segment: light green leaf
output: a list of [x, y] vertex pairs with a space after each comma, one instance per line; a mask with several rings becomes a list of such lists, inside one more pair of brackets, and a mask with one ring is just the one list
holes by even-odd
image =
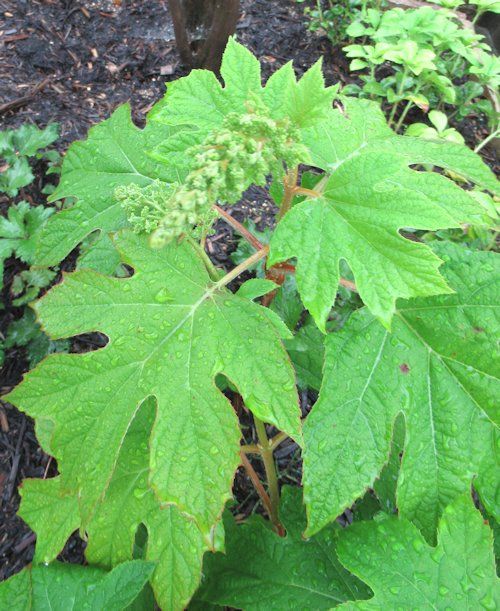
[[484, 506], [490, 514], [500, 521], [500, 483], [498, 474], [500, 473], [500, 432], [498, 428], [492, 429], [487, 442], [482, 462], [479, 470], [479, 474], [474, 483], [475, 487], [479, 493]]
[[146, 151], [154, 148], [171, 134], [171, 129], [148, 123], [144, 130], [136, 128], [132, 122], [129, 105], [125, 104], [118, 108], [107, 120], [92, 128], [86, 140], [73, 143], [66, 154], [63, 164], [60, 184], [50, 198], [52, 202], [63, 198], [76, 197], [78, 201], [71, 207], [63, 210], [53, 216], [41, 235], [37, 251], [37, 264], [49, 266], [56, 265], [91, 232], [99, 230], [105, 233], [117, 230], [127, 225], [126, 215], [119, 202], [114, 197], [114, 191], [120, 185], [135, 184], [145, 186], [157, 180], [168, 184], [180, 179], [176, 169], [160, 165], [147, 156]]
[[167, 125], [177, 125], [192, 126], [205, 133], [221, 125], [227, 113], [233, 111], [230, 100], [228, 101], [224, 90], [213, 72], [206, 70], [191, 70], [189, 75], [179, 79], [169, 84], [167, 93], [164, 98], [153, 107], [149, 114], [149, 120]]
[[393, 137], [395, 133], [388, 127], [386, 119], [378, 104], [367, 100], [347, 98], [342, 98], [344, 109], [330, 110], [327, 121], [304, 131], [304, 141], [311, 151], [312, 159], [312, 164], [329, 172], [334, 170], [346, 160], [362, 152], [371, 142]]
[[397, 500], [396, 496], [399, 473], [401, 465], [401, 455], [404, 449], [405, 423], [401, 413], [396, 419], [393, 431], [392, 443], [389, 458], [387, 462], [384, 466], [379, 476], [374, 483], [373, 487], [376, 494], [384, 511], [388, 513], [396, 513], [397, 509]]
[[236, 294], [241, 297], [252, 300], [262, 296], [279, 288], [277, 284], [271, 280], [258, 278], [252, 278], [241, 285]]
[[56, 123], [48, 125], [45, 129], [40, 129], [34, 125], [25, 124], [12, 132], [12, 140], [15, 150], [21, 155], [30, 157], [35, 155], [38, 151], [47, 147], [55, 141], [59, 135], [59, 129]]
[[4, 261], [13, 254], [24, 262], [30, 264], [35, 263], [35, 251], [37, 235], [52, 213], [53, 209], [40, 206], [31, 206], [27, 201], [22, 201], [17, 204], [11, 205], [7, 210], [7, 217], [0, 216], [0, 286], [2, 285]]
[[285, 65], [271, 76], [263, 92], [263, 99], [267, 106], [271, 109], [273, 118], [278, 119], [288, 118], [301, 129], [311, 128], [328, 118], [332, 107], [332, 102], [338, 91], [338, 86], [326, 87], [322, 70], [322, 59], [319, 59], [303, 76], [298, 82], [297, 82], [291, 62]]
[[[315, 132], [317, 139], [310, 140], [316, 164], [332, 173], [320, 197], [307, 200], [294, 206], [279, 223], [270, 243], [269, 266], [292, 258], [297, 257], [296, 280], [303, 302], [323, 331], [338, 288], [340, 259], [345, 259], [351, 268], [361, 297], [370, 310], [389, 328], [397, 299], [446, 293], [450, 291], [438, 270], [441, 262], [425, 245], [403, 238], [399, 232], [404, 227], [435, 230], [483, 220], [482, 208], [472, 196], [438, 173], [418, 172], [407, 167], [412, 164], [427, 162], [459, 172], [485, 186], [496, 186], [495, 178], [480, 158], [464, 146], [448, 143], [439, 143], [393, 135], [379, 139], [384, 130], [379, 113], [373, 106], [361, 105], [366, 112], [361, 116], [359, 107], [351, 100], [345, 109], [351, 118], [347, 119], [339, 110], [332, 112], [336, 119]], [[343, 146], [347, 133], [352, 134], [352, 142]], [[347, 121], [346, 131], [340, 128]]]
[[150, 400], [148, 405], [143, 404], [126, 437], [113, 478], [103, 502], [99, 507], [94, 518], [88, 527], [88, 542], [86, 553], [89, 562], [110, 567], [133, 557], [134, 535], [141, 523], [148, 531], [145, 559], [155, 563], [156, 567], [151, 579], [151, 584], [158, 603], [162, 609], [183, 610], [198, 586], [201, 575], [202, 559], [206, 546], [195, 523], [183, 517], [174, 505], [161, 507], [148, 485], [148, 473], [149, 453], [147, 449], [147, 441], [154, 419], [154, 404]]
[[344, 601], [354, 598], [366, 598], [370, 591], [340, 566], [335, 551], [338, 529], [332, 525], [308, 541], [304, 541], [301, 536], [305, 523], [300, 490], [288, 487], [284, 487], [281, 508], [282, 521], [287, 530], [286, 537], [279, 537], [260, 516], [252, 516], [243, 526], [237, 526], [230, 515], [225, 521], [226, 535], [226, 553], [207, 556], [204, 565], [204, 581], [196, 597], [203, 602], [244, 609], [248, 611], [263, 611], [287, 609], [329, 609]]
[[[213, 73], [205, 70], [194, 70], [187, 76], [168, 85], [167, 94], [151, 111], [149, 117], [166, 125], [185, 126], [195, 127], [199, 133], [199, 142], [209, 131], [219, 129], [228, 113], [248, 114], [248, 104], [258, 100], [264, 103], [269, 110], [271, 118], [277, 120], [287, 118], [298, 128], [310, 127], [327, 118], [338, 87], [325, 87], [321, 59], [297, 82], [291, 63], [287, 64], [271, 76], [264, 89], [261, 85], [261, 68], [257, 59], [251, 52], [231, 38], [224, 54], [221, 70], [224, 87], [217, 79]], [[192, 133], [188, 138], [193, 145]]]
[[28, 185], [35, 179], [30, 166], [25, 157], [18, 157], [11, 160], [7, 168], [3, 170], [0, 176], [0, 193], [6, 193], [8, 196], [13, 197], [17, 195], [20, 188]]
[[215, 377], [222, 372], [238, 389], [248, 406], [258, 417], [284, 431], [301, 444], [300, 413], [292, 369], [276, 329], [261, 306], [232, 294], [210, 281], [203, 259], [186, 243], [155, 251], [148, 248], [147, 239], [125, 231], [115, 241], [124, 261], [134, 269], [133, 277], [125, 279], [110, 278], [85, 270], [69, 275], [35, 306], [45, 330], [55, 339], [93, 331], [105, 333], [110, 341], [104, 349], [80, 355], [53, 355], [39, 364], [9, 396], [9, 400], [34, 417], [55, 423], [50, 448], [58, 460], [63, 494], [79, 492], [82, 520], [85, 525], [105, 492], [126, 433], [142, 401], [153, 395], [159, 406], [151, 441], [150, 481], [160, 502], [176, 504], [182, 512], [194, 517], [207, 538], [230, 496], [233, 477], [239, 462], [239, 427], [232, 407], [215, 386]]
[[227, 94], [226, 99], [230, 102], [232, 107], [243, 107], [248, 100], [251, 94], [258, 94], [261, 88], [261, 68], [259, 60], [244, 46], [236, 42], [235, 37], [230, 37], [227, 44], [223, 57], [221, 67], [221, 74]]
[[61, 551], [71, 534], [77, 530], [80, 524], [78, 512], [78, 498], [73, 495], [65, 495], [61, 493], [60, 478], [50, 479], [26, 479], [23, 483], [20, 492], [22, 499], [18, 514], [30, 527], [37, 535], [37, 540], [34, 559], [36, 563], [48, 563], [54, 560]]
[[120, 256], [108, 234], [102, 234], [95, 238], [92, 236], [82, 243], [81, 253], [77, 261], [77, 269], [90, 269], [108, 275], [113, 275], [120, 264]]
[[40, 566], [25, 570], [0, 584], [0, 608], [18, 611], [65, 611], [69, 609], [76, 611], [94, 611], [98, 609], [106, 609], [106, 611], [121, 611], [133, 602], [143, 588], [154, 568], [153, 564], [137, 560], [124, 563], [108, 573], [99, 568], [57, 563], [47, 566]]
[[397, 493], [399, 513], [414, 522], [429, 540], [433, 540], [441, 511], [459, 494], [470, 489], [472, 479], [480, 473], [476, 484], [480, 492], [485, 485], [490, 491], [498, 487], [498, 471], [490, 465], [495, 459], [493, 451], [494, 422], [498, 423], [499, 363], [496, 341], [500, 327], [498, 312], [500, 269], [497, 254], [469, 251], [456, 245], [440, 243], [435, 251], [448, 262], [442, 271], [457, 294], [400, 302], [391, 334], [365, 309], [353, 314], [343, 330], [327, 336], [325, 369], [320, 396], [305, 424], [304, 487], [309, 522], [308, 533], [312, 534], [339, 515], [372, 485], [389, 457], [394, 419], [402, 411], [406, 424], [406, 437]]
[[313, 389], [319, 391], [321, 384], [324, 355], [324, 336], [319, 330], [311, 318], [308, 318], [302, 327], [298, 330], [293, 339], [286, 341], [285, 345], [294, 365], [298, 380], [299, 385], [306, 388], [308, 387]]
[[[148, 474], [149, 454], [147, 442], [155, 415], [154, 401], [149, 400], [141, 406], [126, 436], [110, 483], [103, 500], [86, 528], [87, 542], [85, 553], [90, 564], [110, 568], [133, 558], [135, 537], [141, 523], [146, 527], [148, 534], [145, 559], [154, 563], [155, 569], [151, 577], [151, 583], [158, 602], [163, 609], [183, 610], [196, 589], [201, 576], [202, 556], [206, 546], [196, 525], [182, 516], [174, 506], [161, 507], [148, 485]], [[80, 526], [77, 497], [61, 495], [60, 478], [48, 480], [26, 480], [22, 489], [22, 502], [19, 514], [37, 534], [35, 561], [50, 562], [57, 556], [69, 535]]]
[[342, 563], [371, 587], [375, 594], [371, 600], [354, 602], [341, 606], [345, 609], [496, 609], [500, 603], [500, 592], [495, 570], [492, 532], [473, 505], [469, 493], [459, 497], [445, 510], [439, 526], [438, 543], [435, 548], [429, 546], [414, 525], [404, 519], [390, 518], [380, 522], [362, 522], [352, 525], [339, 537], [338, 554]]

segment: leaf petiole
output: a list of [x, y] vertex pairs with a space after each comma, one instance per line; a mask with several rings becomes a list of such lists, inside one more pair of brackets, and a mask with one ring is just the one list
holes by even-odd
[[229, 272], [222, 278], [215, 283], [212, 288], [212, 292], [228, 284], [242, 273], [259, 261], [265, 257], [266, 257], [269, 251], [269, 247], [266, 245]]
[[268, 514], [272, 518], [273, 513], [271, 501], [268, 495], [263, 486], [263, 485], [253, 467], [247, 457], [244, 451], [240, 452], [242, 466], [244, 467], [262, 502]]

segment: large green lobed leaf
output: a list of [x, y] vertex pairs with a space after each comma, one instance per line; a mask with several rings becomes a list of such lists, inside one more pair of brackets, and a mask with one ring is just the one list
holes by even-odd
[[414, 522], [430, 541], [434, 539], [439, 518], [443, 510], [457, 495], [469, 489], [474, 478], [480, 493], [493, 512], [499, 483], [495, 443], [499, 418], [498, 407], [500, 368], [496, 341], [500, 327], [498, 311], [500, 268], [497, 254], [473, 252], [459, 246], [443, 243], [436, 246], [436, 253], [446, 261], [443, 272], [455, 295], [400, 301], [390, 334], [366, 308], [356, 312], [341, 332], [327, 336], [325, 369], [320, 396], [305, 424], [304, 483], [309, 535], [316, 532], [347, 508], [372, 485], [389, 457], [394, 421], [398, 413], [403, 412], [406, 426], [404, 452], [397, 489], [397, 503], [400, 514]]
[[405, 228], [436, 230], [484, 220], [483, 208], [469, 193], [438, 173], [416, 171], [408, 166], [429, 163], [456, 171], [481, 186], [493, 190], [498, 189], [495, 177], [481, 159], [465, 146], [425, 141], [421, 139], [397, 136], [388, 129], [379, 107], [366, 101], [352, 100], [346, 102], [346, 111], [332, 110], [328, 121], [307, 132], [304, 140], [310, 148], [314, 164], [331, 174], [320, 196], [296, 204], [279, 223], [270, 243], [268, 266], [297, 257], [296, 280], [303, 302], [323, 331], [338, 289], [340, 260], [344, 259], [351, 268], [361, 297], [372, 313], [389, 328], [397, 299], [448, 293], [450, 289], [439, 272], [440, 260], [427, 246], [404, 238], [398, 233]]
[[261, 68], [258, 59], [248, 50], [230, 37], [221, 66], [222, 85], [211, 71], [203, 70], [193, 70], [189, 75], [169, 84], [165, 98], [154, 106], [150, 114], [150, 119], [166, 125], [190, 127], [196, 130], [196, 133], [183, 134], [177, 146], [185, 146], [187, 137], [190, 145], [201, 141], [209, 132], [220, 128], [229, 113], [247, 114], [249, 110], [249, 105], [256, 101], [263, 103], [268, 110], [271, 118], [278, 120], [287, 118], [297, 127], [301, 129], [310, 128], [327, 118], [337, 87], [325, 87], [320, 60], [297, 82], [291, 61], [271, 76], [266, 85], [262, 86]]
[[469, 494], [463, 494], [447, 507], [440, 522], [437, 547], [429, 546], [413, 524], [403, 519], [389, 518], [379, 522], [362, 522], [352, 525], [340, 538], [338, 545], [338, 554], [341, 561], [347, 568], [370, 586], [375, 594], [370, 600], [349, 603], [342, 606], [343, 609], [434, 609], [438, 610], [455, 609], [497, 609], [500, 603], [500, 590], [495, 568], [492, 532], [473, 505]]
[[[136, 534], [141, 524], [146, 527], [148, 536], [144, 556], [147, 561], [154, 563], [154, 571], [151, 577], [151, 584], [158, 603], [163, 609], [182, 610], [186, 606], [197, 587], [201, 576], [202, 556], [207, 547], [198, 528], [193, 521], [183, 517], [174, 505], [161, 506], [148, 484], [149, 453], [148, 440], [154, 418], [154, 401], [148, 400], [140, 408], [127, 433], [109, 484], [104, 497], [86, 528], [87, 544], [85, 554], [90, 564], [110, 568], [133, 558]], [[60, 478], [45, 480], [26, 480], [21, 490], [22, 500], [19, 514], [37, 534], [35, 561], [47, 563], [55, 559], [60, 552], [71, 533], [81, 526], [79, 511], [79, 500], [76, 494], [64, 495], [61, 490]]]
[[91, 271], [79, 271], [69, 275], [35, 306], [45, 331], [56, 339], [94, 331], [105, 333], [110, 340], [106, 348], [85, 354], [52, 355], [37, 366], [7, 398], [42, 424], [52, 422], [53, 432], [41, 438], [46, 450], [58, 459], [63, 493], [79, 492], [82, 523], [86, 524], [106, 490], [126, 434], [143, 400], [152, 396], [157, 401], [157, 414], [151, 437], [150, 481], [160, 502], [175, 503], [181, 511], [195, 518], [207, 539], [231, 492], [232, 479], [239, 462], [239, 426], [234, 410], [215, 385], [215, 377], [222, 373], [233, 382], [254, 414], [301, 442], [300, 414], [293, 370], [280, 339], [278, 328], [261, 306], [232, 294], [211, 282], [203, 260], [187, 242], [152, 252], [144, 238], [125, 231], [115, 239], [123, 260], [135, 270], [133, 277], [125, 279], [108, 278]]
[[110, 118], [90, 129], [87, 140], [72, 143], [64, 158], [60, 183], [48, 201], [54, 202], [67, 197], [76, 198], [76, 203], [54, 215], [44, 229], [37, 246], [37, 264], [47, 266], [56, 265], [92, 232], [98, 230], [104, 233], [116, 231], [127, 225], [126, 215], [119, 202], [114, 197], [114, 191], [118, 186], [133, 183], [144, 187], [156, 181], [167, 184], [181, 180], [177, 169], [159, 164], [147, 155], [147, 151], [154, 148], [172, 133], [172, 129], [148, 123], [142, 131], [133, 125], [129, 104], [124, 104], [117, 109]]
[[280, 514], [287, 531], [286, 537], [279, 537], [260, 516], [252, 516], [243, 526], [237, 526], [231, 515], [225, 520], [226, 540], [226, 553], [206, 556], [204, 567], [204, 581], [196, 597], [197, 601], [244, 609], [248, 611], [261, 611], [291, 609], [329, 609], [347, 600], [369, 597], [370, 591], [344, 569], [338, 561], [336, 553], [337, 535], [340, 529], [332, 525], [306, 542], [300, 535], [306, 525], [300, 489], [285, 487], [281, 501]]

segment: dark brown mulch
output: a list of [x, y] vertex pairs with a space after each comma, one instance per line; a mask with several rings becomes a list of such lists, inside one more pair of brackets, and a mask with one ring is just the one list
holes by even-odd
[[[130, 101], [137, 119], [142, 119], [149, 108], [164, 93], [164, 83], [186, 73], [177, 56], [171, 23], [166, 2], [162, 0], [147, 2], [123, 0], [119, 9], [111, 0], [76, 1], [70, 0], [0, 0], [0, 30], [3, 34], [3, 59], [0, 69], [0, 105], [28, 95], [38, 85], [48, 79], [43, 89], [17, 111], [3, 116], [3, 128], [16, 126], [28, 120], [42, 126], [53, 120], [61, 124], [62, 131], [62, 145], [82, 136], [90, 126], [108, 116], [119, 103]], [[330, 80], [340, 80], [345, 72], [345, 60], [335, 59], [326, 41], [311, 36], [306, 32], [300, 10], [294, 1], [243, 0], [243, 16], [238, 26], [238, 37], [262, 58], [266, 76], [287, 61], [293, 58], [300, 73], [322, 54], [327, 56], [327, 70]]]
[[[57, 145], [63, 151], [72, 140], [83, 137], [90, 126], [108, 117], [119, 104], [130, 100], [135, 120], [141, 125], [148, 110], [164, 93], [165, 83], [186, 73], [178, 58], [167, 6], [165, 0], [124, 0], [120, 3], [112, 0], [0, 0], [0, 129], [14, 128], [28, 121], [42, 127], [53, 121], [61, 125], [61, 138]], [[328, 82], [349, 82], [348, 65], [342, 53], [333, 49], [326, 39], [308, 33], [301, 13], [302, 7], [293, 0], [242, 0], [243, 12], [238, 28], [238, 38], [260, 57], [266, 77], [292, 58], [300, 75], [320, 56], [324, 56], [324, 67]], [[0, 581], [18, 571], [32, 559], [34, 548], [34, 536], [22, 520], [15, 515], [19, 504], [17, 487], [26, 477], [51, 477], [57, 473], [56, 464], [40, 448], [36, 440], [32, 422], [10, 406], [0, 404]], [[264, 190], [253, 190], [231, 211], [237, 219], [252, 218], [260, 229], [273, 222], [273, 211]], [[233, 232], [224, 222], [219, 222], [208, 244], [209, 253], [216, 264], [230, 267], [229, 254], [237, 247]], [[19, 382], [28, 365], [23, 349], [11, 350], [1, 371], [0, 396]], [[5, 332], [8, 323], [21, 315], [21, 310], [11, 307], [8, 291], [12, 278], [23, 268], [19, 261], [13, 259], [6, 262], [5, 285], [2, 300], [6, 306], [0, 321], [0, 332]], [[286, 480], [296, 482], [299, 473], [298, 459], [288, 460], [295, 448], [285, 442], [276, 455]], [[238, 472], [235, 488], [239, 503], [238, 512], [245, 514], [253, 509], [255, 495], [249, 497], [249, 485], [244, 473]], [[46, 197], [41, 194], [43, 165], [40, 161], [35, 183], [21, 193], [18, 199], [27, 199], [34, 203], [43, 203]], [[83, 562], [83, 543], [74, 535], [64, 550], [62, 559], [73, 562]], [[468, 125], [467, 140], [473, 144], [484, 137], [483, 127], [473, 122]], [[87, 346], [81, 340], [73, 345], [74, 351], [84, 351], [96, 346], [96, 339], [86, 338]], [[310, 407], [311, 397], [304, 395], [301, 399], [304, 411]], [[69, 257], [63, 268], [70, 269], [74, 258]], [[0, 208], [7, 206], [7, 199], [0, 196]]]

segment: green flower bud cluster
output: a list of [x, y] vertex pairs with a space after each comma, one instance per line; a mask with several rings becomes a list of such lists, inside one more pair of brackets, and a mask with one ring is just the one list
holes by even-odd
[[117, 188], [114, 193], [114, 197], [120, 204], [125, 211], [129, 222], [133, 228], [138, 233], [151, 233], [156, 230], [160, 222], [168, 212], [172, 197], [173, 187], [166, 186], [158, 181], [156, 181], [144, 187], [134, 184], [124, 185]]
[[284, 175], [285, 167], [293, 167], [308, 160], [308, 151], [300, 142], [300, 132], [287, 120], [275, 121], [254, 108], [244, 116], [232, 113], [227, 116], [221, 129], [210, 134], [201, 145], [190, 149], [194, 157], [190, 172], [185, 182], [174, 194], [167, 213], [152, 236], [151, 243], [153, 247], [161, 247], [179, 235], [188, 231], [195, 224], [212, 222], [211, 208], [214, 202], [234, 203], [239, 200], [244, 191], [252, 184], [265, 185], [267, 177], [271, 174], [279, 178]]

